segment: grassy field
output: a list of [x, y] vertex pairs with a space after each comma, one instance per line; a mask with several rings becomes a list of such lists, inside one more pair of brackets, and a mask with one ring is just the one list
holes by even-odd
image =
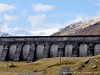
[[[25, 62], [14, 62], [10, 61], [8, 62], [8, 66], [10, 66], [13, 62], [13, 66], [14, 65], [16, 66], [12, 68], [8, 67], [8, 71], [10, 72], [4, 72], [4, 74], [1, 74], [0, 72], [0, 75], [25, 75], [23, 74], [18, 73], [21, 72], [41, 72], [42, 74], [43, 75], [59, 75], [62, 68], [62, 67], [67, 65], [68, 66], [69, 66], [71, 71], [74, 72], [78, 72], [73, 74], [74, 75], [100, 75], [99, 70], [100, 72], [100, 55], [96, 55], [98, 56], [88, 57], [68, 57], [70, 58], [66, 57], [62, 57], [61, 59], [61, 63], [60, 64], [60, 60], [59, 56], [58, 58], [51, 58], [39, 60], [38, 61], [29, 63]], [[0, 71], [7, 71], [7, 62], [0, 62]], [[84, 66], [80, 71], [76, 70], [81, 66], [79, 65], [84, 65]], [[82, 72], [97, 72], [93, 74], [94, 73], [85, 73], [85, 74]], [[84, 63], [90, 58], [89, 62], [86, 64]], [[95, 68], [92, 67], [95, 65], [97, 65], [97, 67]], [[98, 62], [94, 62], [95, 58]]]
[[22, 74], [11, 72], [0, 72], [0, 75], [20, 75]]

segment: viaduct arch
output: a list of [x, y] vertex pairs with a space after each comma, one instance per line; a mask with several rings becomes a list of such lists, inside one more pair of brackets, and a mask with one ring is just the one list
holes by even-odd
[[92, 35], [88, 35], [82, 36], [76, 35], [74, 36], [14, 36], [4, 37], [0, 37], [0, 60], [3, 61], [9, 60], [16, 61], [35, 61], [43, 58], [47, 58], [60, 57], [58, 56], [65, 57], [84, 57], [96, 55], [100, 54], [100, 36], [98, 35], [94, 36]]

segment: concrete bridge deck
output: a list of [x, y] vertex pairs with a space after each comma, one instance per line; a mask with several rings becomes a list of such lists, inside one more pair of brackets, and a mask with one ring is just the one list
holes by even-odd
[[75, 36], [14, 36], [4, 37], [0, 37], [0, 60], [3, 61], [7, 60], [20, 61], [24, 61], [22, 60], [29, 61], [33, 61], [38, 60], [44, 58], [49, 58], [62, 56], [63, 57], [82, 57], [91, 56], [95, 55], [100, 54], [100, 35], [79, 35], [81, 36], [77, 35], [73, 35]]

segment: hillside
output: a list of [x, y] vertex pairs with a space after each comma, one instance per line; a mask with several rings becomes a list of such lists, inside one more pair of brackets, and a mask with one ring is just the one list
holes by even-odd
[[52, 36], [58, 36], [71, 35], [100, 35], [100, 17], [95, 17], [97, 18], [93, 18], [89, 20], [77, 22], [75, 23], [73, 23], [69, 25], [64, 28], [63, 28], [59, 31], [51, 35]]
[[[59, 74], [61, 71], [63, 66], [69, 66], [69, 67], [72, 72], [76, 72], [77, 73], [72, 75], [99, 75], [100, 73], [100, 55], [96, 55], [98, 56], [86, 57], [61, 57], [61, 62], [60, 64], [60, 60], [59, 56], [58, 58], [50, 58], [39, 60], [38, 61], [29, 63], [25, 62], [14, 62], [10, 61], [8, 62], [8, 66], [10, 66], [13, 62], [13, 65], [16, 67], [8, 67], [8, 71], [10, 71], [6, 74], [5, 72], [5, 74], [1, 73], [4, 75], [10, 75], [12, 71], [12, 75], [24, 75], [18, 72], [21, 72], [19, 71], [26, 72], [35, 72], [42, 73], [42, 75], [59, 75]], [[0, 62], [0, 71], [6, 71], [7, 69], [7, 62]], [[89, 59], [88, 63], [85, 62]], [[94, 69], [93, 66], [94, 66], [96, 65], [96, 66]], [[80, 67], [83, 65], [83, 66], [81, 69]], [[82, 72], [89, 72], [84, 74], [85, 73]], [[80, 68], [80, 70], [77, 69]], [[95, 73], [97, 74], [92, 74]]]
[[12, 36], [8, 34], [9, 33], [0, 32], [0, 37], [1, 37]]

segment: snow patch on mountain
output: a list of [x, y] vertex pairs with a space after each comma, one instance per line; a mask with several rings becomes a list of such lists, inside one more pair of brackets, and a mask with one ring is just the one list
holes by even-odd
[[100, 22], [100, 17], [95, 17], [93, 18], [92, 18], [88, 20], [87, 19], [82, 21], [71, 23], [73, 24], [68, 25], [64, 28], [63, 28], [59, 31], [55, 33], [52, 35], [51, 36], [65, 35], [74, 35], [74, 33], [78, 30], [79, 30], [83, 29], [92, 25], [96, 25], [96, 23]]
[[0, 32], [0, 37], [1, 37], [12, 36], [7, 33]]

